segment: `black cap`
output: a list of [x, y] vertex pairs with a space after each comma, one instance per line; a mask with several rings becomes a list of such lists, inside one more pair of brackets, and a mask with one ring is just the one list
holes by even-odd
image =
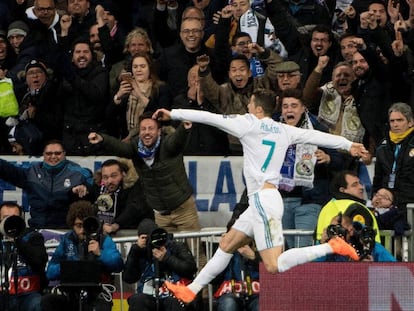
[[151, 219], [147, 218], [144, 218], [140, 223], [138, 227], [138, 236], [144, 234], [151, 234], [154, 230], [158, 228], [158, 227], [155, 222]]
[[25, 72], [26, 72], [31, 68], [39, 68], [44, 71], [45, 74], [47, 74], [47, 70], [46, 65], [42, 62], [38, 60], [34, 59], [33, 59], [28, 63], [26, 64], [25, 68]]

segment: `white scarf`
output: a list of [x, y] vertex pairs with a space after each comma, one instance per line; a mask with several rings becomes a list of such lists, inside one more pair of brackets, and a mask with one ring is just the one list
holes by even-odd
[[[354, 142], [362, 142], [365, 132], [358, 114], [354, 99], [352, 95], [348, 96], [343, 102], [340, 94], [335, 89], [332, 82], [329, 82], [324, 85], [321, 88], [323, 92], [320, 104], [318, 118], [321, 122], [328, 126], [330, 130], [334, 129], [338, 122], [341, 124], [340, 133], [336, 133]], [[341, 118], [341, 112], [343, 113]]]

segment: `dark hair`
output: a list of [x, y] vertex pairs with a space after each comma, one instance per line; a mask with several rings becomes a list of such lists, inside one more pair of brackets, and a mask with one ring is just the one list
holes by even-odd
[[77, 38], [73, 43], [72, 42], [71, 49], [73, 55], [73, 51], [76, 45], [80, 44], [84, 44], [88, 45], [89, 48], [92, 53], [93, 49], [89, 40], [85, 38], [81, 37]]
[[152, 118], [152, 115], [155, 113], [152, 111], [147, 111], [143, 113], [142, 114], [139, 118], [139, 120], [138, 124], [141, 124], [142, 121], [146, 119], [150, 119], [154, 120], [157, 124], [158, 128], [161, 128], [161, 122]]
[[232, 39], [231, 43], [233, 47], [234, 46], [236, 45], [236, 41], [240, 38], [243, 37], [247, 37], [251, 38], [250, 34], [249, 34], [245, 32], [237, 32], [232, 38]]
[[117, 165], [119, 168], [121, 172], [125, 172], [125, 174], [128, 170], [128, 168], [124, 164], [119, 161], [115, 159], [108, 159], [102, 163], [101, 168], [106, 167]]
[[138, 52], [133, 56], [128, 64], [128, 71], [132, 72], [132, 68], [133, 62], [135, 59], [139, 57], [144, 58], [148, 65], [150, 73], [149, 78], [150, 79], [152, 80], [152, 84], [150, 97], [152, 98], [156, 97], [159, 90], [160, 85], [165, 83], [159, 79], [156, 69], [154, 65], [154, 61], [149, 53], [142, 52]]
[[90, 41], [89, 38], [85, 38], [81, 36], [82, 37], [77, 38], [73, 43], [71, 47], [71, 51], [70, 53], [72, 58], [74, 50], [76, 46], [76, 45], [81, 44], [85, 44], [88, 46], [92, 56], [92, 62], [96, 61], [97, 59], [96, 53], [94, 51]]
[[19, 216], [22, 216], [23, 211], [21, 206], [15, 202], [11, 201], [4, 201], [0, 206], [0, 212], [3, 207], [16, 208], [19, 210]]
[[66, 222], [69, 228], [72, 228], [75, 222], [76, 218], [78, 218], [82, 220], [87, 217], [93, 216], [97, 215], [94, 207], [91, 202], [84, 200], [78, 200], [80, 201], [73, 202], [70, 206], [69, 210], [66, 217]]
[[250, 70], [250, 63], [247, 57], [243, 54], [238, 54], [234, 56], [233, 56], [230, 63], [230, 65], [233, 61], [240, 60], [244, 62], [245, 62], [245, 63], [249, 70]]
[[371, 5], [374, 4], [378, 4], [382, 5], [386, 10], [387, 8], [387, 6], [385, 2], [381, 0], [372, 0], [370, 1], [369, 1], [367, 9], [368, 10]]
[[43, 150], [49, 145], [56, 144], [61, 145], [61, 146], [64, 152], [65, 150], [65, 149], [62, 141], [57, 139], [53, 139], [46, 141], [44, 144]]
[[271, 116], [274, 111], [276, 103], [276, 95], [273, 91], [266, 89], [262, 89], [260, 88], [253, 91], [252, 96], [254, 96], [255, 105], [258, 106], [262, 107], [265, 115], [267, 116]]
[[[199, 20], [205, 20], [205, 16], [204, 11], [198, 8], [193, 6], [188, 6], [190, 7], [185, 8], [181, 16], [182, 21], [187, 20], [192, 20], [190, 19]], [[189, 17], [185, 16], [187, 15], [189, 11], [197, 11], [200, 17], [199, 18], [193, 17]]]
[[331, 28], [326, 25], [322, 24], [317, 24], [313, 29], [311, 33], [311, 37], [315, 32], [324, 33], [328, 34], [329, 38], [329, 41], [333, 43], [335, 40], [333, 33], [331, 29]]
[[359, 38], [359, 36], [354, 33], [344, 32], [346, 33], [341, 34], [338, 40], [338, 42], [340, 42], [345, 39], [348, 38], [355, 37]]
[[330, 187], [331, 193], [337, 193], [341, 187], [346, 188], [347, 188], [348, 185], [346, 180], [346, 176], [349, 175], [354, 177], [358, 177], [358, 176], [354, 171], [346, 170], [342, 170], [344, 171], [337, 172], [334, 176], [330, 184]]
[[284, 98], [288, 98], [289, 97], [297, 99], [305, 106], [306, 106], [305, 99], [304, 99], [302, 90], [297, 88], [293, 88], [295, 89], [287, 89], [283, 91], [280, 97], [279, 102], [282, 103]]
[[143, 52], [139, 52], [133, 55], [129, 64], [128, 70], [132, 72], [132, 63], [133, 63], [135, 58], [141, 57], [144, 58], [148, 65], [149, 71], [150, 69], [150, 74], [149, 78], [153, 80], [158, 80], [158, 77], [154, 67], [154, 62], [150, 54]]

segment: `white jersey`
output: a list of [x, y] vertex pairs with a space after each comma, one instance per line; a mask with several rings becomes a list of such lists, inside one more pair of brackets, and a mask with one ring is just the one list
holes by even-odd
[[301, 143], [312, 144], [328, 148], [349, 150], [353, 143], [343, 137], [329, 134], [314, 130], [304, 129], [298, 128], [277, 122], [267, 117], [259, 120], [254, 114], [234, 115], [223, 115], [202, 111], [186, 109], [173, 109], [171, 112], [171, 118], [177, 120], [186, 120], [214, 126], [238, 138], [243, 146], [243, 155], [244, 161], [243, 168], [247, 189], [249, 195], [258, 191], [262, 188], [265, 182], [278, 186], [280, 177], [280, 172], [285, 156], [286, 151], [289, 145]]

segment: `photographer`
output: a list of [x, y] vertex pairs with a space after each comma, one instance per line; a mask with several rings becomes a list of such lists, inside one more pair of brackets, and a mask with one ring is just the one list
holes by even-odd
[[123, 276], [123, 281], [131, 284], [137, 282], [137, 293], [128, 298], [129, 308], [130, 311], [163, 310], [167, 311], [183, 310], [183, 306], [174, 298], [162, 284], [167, 280], [176, 283], [188, 284], [193, 277], [197, 270], [196, 263], [193, 256], [185, 243], [177, 242], [169, 238], [167, 232], [156, 225], [152, 219], [144, 219], [138, 227], [138, 241], [132, 246], [128, 255]]
[[[361, 261], [376, 262], [395, 262], [396, 260], [380, 243], [375, 242], [376, 230], [370, 226], [366, 226], [356, 221], [352, 222], [351, 217], [340, 214], [332, 219], [331, 225], [325, 229], [322, 236], [321, 243], [325, 243], [331, 238], [338, 235], [344, 239], [356, 249]], [[340, 255], [332, 254], [317, 259], [316, 261], [333, 261], [337, 262], [348, 261], [348, 258]]]
[[[84, 228], [85, 220], [95, 216], [94, 208], [90, 202], [86, 201], [79, 201], [72, 204], [67, 215], [67, 225], [73, 229], [63, 235], [60, 242], [53, 255], [48, 265], [46, 274], [49, 280], [59, 280], [61, 271], [60, 262], [70, 260], [76, 261], [79, 260], [95, 260], [101, 267], [101, 284], [107, 284], [111, 282], [111, 273], [121, 271], [123, 267], [123, 263], [121, 255], [117, 249], [115, 244], [109, 236], [99, 233], [100, 229], [95, 232], [90, 234], [86, 234], [86, 225]], [[50, 294], [42, 297], [42, 311], [54, 311], [58, 310], [65, 311], [75, 310], [79, 304], [79, 301], [70, 300], [67, 295]], [[84, 310], [110, 311], [112, 307], [112, 301], [106, 301], [99, 295], [97, 299], [91, 299], [87, 301], [86, 306]]]
[[[0, 310], [6, 310], [13, 311], [17, 310], [32, 311], [40, 311], [41, 292], [47, 283], [45, 273], [45, 267], [48, 259], [42, 235], [32, 229], [27, 229], [24, 221], [21, 217], [22, 213], [21, 207], [17, 204], [13, 202], [4, 202], [0, 207], [0, 212], [2, 243], [1, 271], [0, 276], [1, 280], [0, 305]], [[7, 288], [6, 279], [6, 273], [8, 277], [9, 286]]]

